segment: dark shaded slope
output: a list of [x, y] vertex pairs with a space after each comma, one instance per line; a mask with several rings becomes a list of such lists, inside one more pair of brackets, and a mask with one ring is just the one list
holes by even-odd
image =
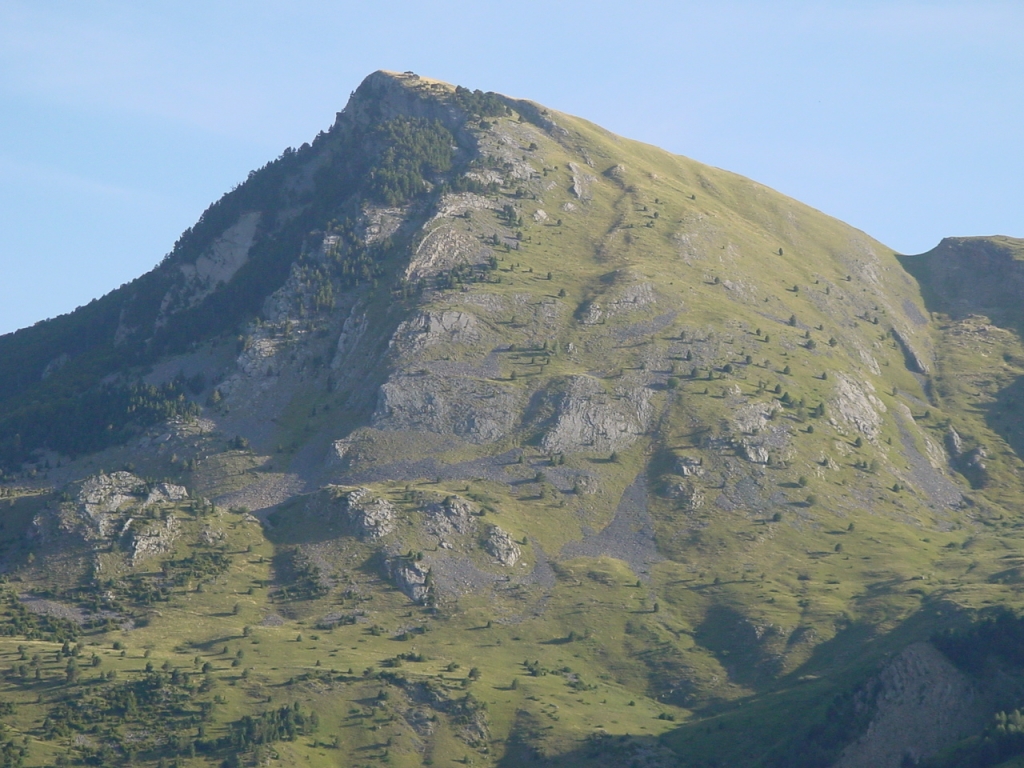
[[[283, 284], [293, 267], [319, 245], [327, 231], [339, 240], [328, 267], [316, 266], [310, 278], [321, 282], [323, 301], [330, 303], [334, 287], [345, 288], [381, 278], [389, 255], [401, 248], [391, 240], [368, 247], [357, 236], [355, 223], [363, 200], [400, 206], [468, 182], [455, 172], [473, 159], [474, 142], [462, 128], [466, 121], [506, 112], [505, 99], [491, 93], [402, 88], [386, 73], [374, 73], [362, 83], [331, 129], [297, 150], [288, 149], [209, 207], [154, 270], [77, 310], [0, 338], [0, 466], [12, 470], [42, 449], [73, 455], [121, 442], [137, 428], [187, 411], [185, 382], [160, 390], [138, 387], [138, 371], [157, 360], [232, 331], [258, 313], [267, 297]], [[241, 266], [224, 283], [198, 288], [189, 272], [244, 215], [258, 214], [258, 224]]]
[[[942, 351], [948, 361], [941, 367], [946, 371], [938, 391], [940, 396], [955, 397], [958, 392], [984, 396], [970, 404], [984, 418], [988, 427], [1006, 443], [1017, 457], [1024, 457], [1024, 378], [1018, 374], [1024, 360], [1013, 351], [1017, 344], [1012, 343], [1001, 352], [1002, 360], [988, 361], [995, 351], [987, 349], [1004, 331], [1019, 340], [1024, 334], [1024, 240], [1002, 236], [945, 238], [932, 250], [923, 254], [900, 257], [901, 264], [919, 281], [928, 311], [945, 318], [938, 329], [947, 336]], [[962, 442], [956, 431], [947, 434], [947, 443], [956, 466], [978, 488], [991, 482], [987, 458], [988, 449], [978, 439]]]
[[918, 281], [922, 287], [929, 310], [957, 317], [969, 313], [986, 314], [994, 322], [1021, 330], [1024, 313], [1024, 240], [1002, 236], [945, 238], [932, 250], [922, 254], [899, 257], [902, 264]]

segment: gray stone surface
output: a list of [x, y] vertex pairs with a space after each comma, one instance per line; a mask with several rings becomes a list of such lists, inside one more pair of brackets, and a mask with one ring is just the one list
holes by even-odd
[[608, 451], [622, 448], [630, 444], [648, 429], [653, 416], [650, 390], [640, 386], [616, 389], [612, 394], [606, 392], [600, 381], [588, 376], [571, 376], [566, 382], [564, 391], [559, 395], [553, 422], [542, 438], [542, 447], [548, 452], [595, 451]]
[[428, 373], [423, 375], [396, 373], [380, 389], [377, 407], [373, 415], [373, 425], [380, 429], [417, 431], [422, 430], [443, 435], [455, 435], [474, 443], [484, 443], [496, 441], [508, 433], [514, 426], [521, 412], [522, 405], [518, 390], [494, 382], [464, 378], [444, 378]]
[[485, 549], [502, 565], [508, 567], [514, 566], [519, 560], [522, 554], [519, 547], [510, 534], [495, 525], [490, 527], [485, 538]]
[[643, 579], [648, 579], [650, 566], [662, 559], [657, 549], [653, 524], [647, 505], [647, 484], [645, 476], [642, 472], [625, 491], [620, 500], [614, 517], [610, 524], [600, 531], [586, 536], [583, 541], [567, 543], [562, 549], [560, 557], [564, 559], [581, 556], [591, 557], [608, 556], [625, 561], [633, 571]]
[[375, 495], [367, 488], [357, 488], [345, 494], [341, 500], [348, 518], [358, 531], [361, 538], [371, 540], [380, 539], [394, 531], [396, 524], [396, 511], [394, 506], [386, 500]]

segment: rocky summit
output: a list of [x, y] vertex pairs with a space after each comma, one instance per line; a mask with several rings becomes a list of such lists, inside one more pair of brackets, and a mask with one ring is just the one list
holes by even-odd
[[152, 271], [71, 313], [0, 338], [0, 608], [0, 765], [621, 766], [877, 768], [1009, 765], [1024, 754], [1024, 599], [1024, 342], [1024, 242], [1005, 237], [949, 238], [925, 255], [900, 255], [858, 230], [743, 177], [616, 136], [584, 120], [523, 100], [453, 86], [410, 73], [374, 72], [357, 89], [330, 129], [267, 164], [212, 205]]

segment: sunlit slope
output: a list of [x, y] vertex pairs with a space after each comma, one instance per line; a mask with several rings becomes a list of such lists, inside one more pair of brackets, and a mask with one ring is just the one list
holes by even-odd
[[[967, 672], [923, 640], [995, 606], [1018, 605], [1021, 488], [1015, 388], [1022, 360], [1012, 257], [998, 279], [990, 271], [1012, 241], [950, 242], [921, 257], [901, 257], [856, 229], [747, 179], [613, 135], [585, 121], [527, 102], [457, 88], [413, 75], [378, 72], [365, 80], [331, 130], [271, 163], [210, 209], [158, 269], [81, 312], [0, 342], [29, 356], [0, 375], [7, 480], [2, 548], [8, 579], [4, 695], [17, 706], [3, 718], [27, 765], [94, 763], [393, 765], [899, 765], [907, 748], [928, 755], [982, 729], [1013, 697], [992, 680], [1014, 679], [1013, 663]], [[74, 343], [98, 306], [105, 312], [95, 345]], [[872, 721], [906, 722], [904, 742]]]

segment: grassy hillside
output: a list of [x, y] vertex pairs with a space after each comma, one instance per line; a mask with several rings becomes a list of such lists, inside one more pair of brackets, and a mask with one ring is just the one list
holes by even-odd
[[[944, 629], [966, 632], [992, 610], [1018, 610], [1021, 551], [1018, 381], [1024, 361], [1015, 291], [1016, 240], [946, 241], [929, 255], [901, 257], [863, 233], [751, 181], [611, 134], [588, 122], [535, 105], [408, 75], [377, 73], [366, 80], [331, 131], [255, 175], [263, 191], [211, 209], [169, 259], [183, 281], [145, 306], [155, 318], [172, 306], [230, 323], [153, 325], [144, 360], [106, 347], [126, 386], [149, 387], [175, 409], [126, 419], [74, 454], [43, 437], [10, 466], [0, 545], [6, 575], [0, 687], [9, 763], [118, 765], [602, 765], [893, 766], [954, 747], [1021, 705], [1016, 659], [984, 656], [974, 667], [918, 645]], [[960, 717], [959, 702], [924, 693], [927, 680], [977, 696], [971, 715]], [[196, 282], [180, 264], [225, 270], [230, 257], [242, 265], [221, 285]], [[254, 288], [263, 247], [281, 271]], [[45, 409], [50, 378], [17, 394]], [[177, 346], [154, 346], [170, 326], [185, 329]], [[901, 722], [906, 740], [886, 735], [880, 721]], [[248, 249], [228, 248], [249, 231]]]

